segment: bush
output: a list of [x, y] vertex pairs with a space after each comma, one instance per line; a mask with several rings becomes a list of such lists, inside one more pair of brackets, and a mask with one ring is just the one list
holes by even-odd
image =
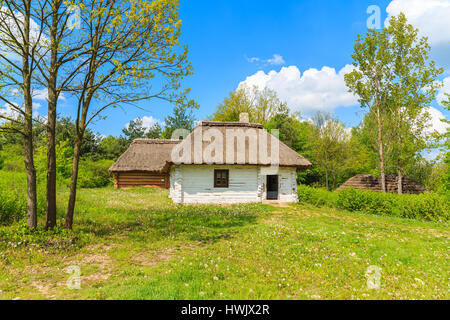
[[436, 193], [431, 193], [418, 195], [406, 194], [402, 195], [361, 190], [350, 188], [346, 188], [337, 192], [331, 192], [321, 189], [317, 189], [305, 186], [300, 186], [298, 191], [299, 201], [303, 203], [307, 203], [319, 206], [333, 207], [346, 210], [352, 212], [361, 212], [370, 214], [396, 216], [406, 218], [427, 220], [432, 221], [448, 221], [450, 212], [450, 206], [447, 197]]
[[[27, 209], [26, 188], [26, 175], [22, 172], [14, 172], [0, 171], [0, 225], [7, 225], [19, 220], [25, 218]], [[37, 208], [38, 212], [38, 216], [45, 216], [45, 194], [39, 191], [45, 190], [45, 185], [37, 185], [38, 189], [37, 200], [38, 204]]]
[[83, 188], [97, 188], [104, 187], [113, 183], [113, 180], [111, 176], [108, 171], [109, 167], [115, 162], [111, 160], [101, 160], [97, 161], [87, 160], [81, 160], [80, 167], [78, 179], [78, 187]]
[[316, 206], [335, 207], [337, 198], [336, 194], [320, 188], [314, 188], [303, 185], [298, 186], [298, 198], [300, 203], [307, 203], [312, 204]]

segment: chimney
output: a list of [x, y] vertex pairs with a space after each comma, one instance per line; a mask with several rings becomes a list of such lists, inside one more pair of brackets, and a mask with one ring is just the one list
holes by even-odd
[[247, 113], [240, 113], [239, 118], [239, 122], [244, 123], [249, 123], [249, 114]]

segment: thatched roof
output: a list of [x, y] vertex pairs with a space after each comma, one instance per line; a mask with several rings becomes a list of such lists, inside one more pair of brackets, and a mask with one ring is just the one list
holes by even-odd
[[[257, 165], [267, 166], [272, 163], [265, 160], [269, 159], [260, 155], [260, 148], [265, 145], [269, 156], [271, 155], [272, 141], [273, 137], [261, 126], [263, 125], [243, 122], [222, 122], [200, 121], [188, 137], [181, 141], [175, 140], [161, 140], [139, 139], [135, 140], [127, 150], [110, 169], [111, 172], [138, 171], [167, 172], [171, 164], [175, 163], [190, 164], [224, 164]], [[301, 169], [305, 169], [310, 168], [312, 164], [303, 157], [280, 141], [279, 141], [279, 166], [286, 167], [295, 167]], [[223, 147], [222, 162], [212, 162], [204, 156], [204, 152], [200, 152], [200, 158], [194, 154], [198, 148], [194, 144], [202, 138], [202, 145], [204, 150], [215, 143], [215, 138], [211, 139], [210, 135], [218, 134], [223, 137]], [[177, 150], [191, 150], [191, 155], [188, 161], [178, 161], [172, 158], [172, 150], [179, 155], [184, 153]], [[231, 150], [227, 151], [227, 136], [231, 133], [231, 139], [235, 140], [233, 145], [234, 155], [234, 159], [230, 161]], [[245, 141], [245, 148], [239, 148], [237, 140]], [[249, 148], [250, 140], [256, 143], [252, 143], [253, 149]]]
[[132, 171], [145, 172], [167, 172], [170, 166], [169, 162], [171, 157], [171, 153], [174, 146], [182, 142], [178, 140], [148, 139], [137, 139], [132, 142], [130, 146], [109, 169], [110, 172], [128, 172]]
[[[241, 122], [224, 122], [200, 121], [188, 138], [184, 140], [177, 148], [181, 148], [186, 147], [189, 142], [191, 143], [191, 159], [195, 159], [195, 148], [196, 136], [203, 136], [203, 150], [207, 150], [208, 147], [216, 141], [208, 137], [216, 132], [223, 137], [222, 159], [223, 163], [229, 164], [250, 165], [260, 165], [264, 166], [271, 165], [270, 159], [260, 154], [260, 147], [267, 149], [267, 156], [271, 156], [272, 142], [276, 140], [279, 144], [279, 166], [286, 167], [295, 167], [301, 169], [308, 169], [313, 165], [306, 159], [266, 131], [261, 124]], [[227, 138], [234, 140], [233, 149], [234, 160], [232, 158], [227, 147]], [[196, 164], [210, 164], [209, 159], [205, 159], [205, 153], [203, 153], [200, 161], [195, 161]], [[245, 141], [245, 148], [239, 148], [238, 140]], [[252, 143], [253, 148], [250, 147], [250, 142], [254, 138], [257, 143]], [[221, 163], [212, 162], [216, 165]]]
[[[348, 187], [352, 187], [358, 189], [376, 191], [381, 191], [381, 180], [375, 176], [368, 174], [360, 174], [351, 178], [342, 185], [336, 190], [339, 190]], [[425, 188], [411, 178], [404, 176], [402, 185], [403, 193], [418, 194], [425, 192]], [[397, 175], [393, 174], [386, 174], [386, 191], [389, 192], [394, 193], [398, 192], [398, 180]]]

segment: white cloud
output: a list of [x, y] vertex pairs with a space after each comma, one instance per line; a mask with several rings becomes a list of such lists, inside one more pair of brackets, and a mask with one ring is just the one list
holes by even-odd
[[442, 112], [437, 109], [432, 107], [429, 107], [425, 109], [430, 115], [430, 128], [427, 130], [429, 134], [435, 131], [436, 131], [441, 134], [445, 133], [450, 126], [450, 125], [446, 123], [441, 121], [441, 119], [445, 119], [445, 117]]
[[157, 123], [161, 124], [161, 121], [152, 117], [153, 116], [144, 116], [142, 119], [144, 127], [149, 128], [153, 126]]
[[261, 59], [257, 57], [254, 57], [250, 58], [246, 58], [248, 62], [253, 63], [261, 61], [259, 60]]
[[268, 63], [272, 65], [284, 65], [285, 63], [285, 61], [282, 56], [278, 54], [274, 54], [273, 57], [273, 58], [267, 60]]
[[[7, 118], [15, 119], [19, 116], [18, 112], [13, 109], [10, 105], [5, 103], [4, 105], [0, 107], [0, 116], [9, 117]], [[7, 122], [9, 120], [3, 119], [5, 118], [0, 118], [0, 125], [1, 125]]]
[[[32, 94], [33, 98], [33, 99], [38, 100], [46, 101], [48, 98], [48, 89], [46, 88], [42, 89], [33, 90]], [[64, 93], [60, 93], [58, 100], [66, 100]]]
[[271, 57], [273, 58], [266, 59], [262, 59], [258, 57], [256, 57], [246, 58], [248, 62], [253, 63], [262, 63], [266, 65], [283, 65], [285, 64], [285, 60], [284, 59], [281, 55], [277, 54], [275, 54]]
[[358, 104], [357, 99], [353, 94], [349, 93], [344, 80], [344, 75], [352, 71], [354, 66], [347, 65], [338, 72], [333, 68], [325, 66], [320, 70], [312, 68], [302, 73], [296, 66], [283, 67], [279, 72], [271, 71], [267, 74], [263, 71], [259, 71], [239, 84], [241, 88], [245, 86], [250, 87], [256, 86], [260, 89], [266, 87], [276, 91], [281, 100], [287, 102], [292, 111], [299, 111], [304, 115], [311, 115], [317, 111], [332, 111], [336, 108], [342, 106], [352, 106]]
[[445, 94], [446, 93], [450, 94], [450, 77], [448, 77], [443, 80], [443, 86], [439, 91], [439, 93], [437, 97], [437, 100], [440, 105], [444, 105], [442, 103], [443, 100], [447, 100], [447, 98]]
[[[6, 103], [2, 106], [0, 106], [0, 115], [2, 115], [11, 119], [16, 119], [19, 117], [20, 113], [16, 110], [10, 105], [10, 104]], [[38, 109], [42, 106], [40, 103], [34, 102], [33, 101], [32, 106], [33, 117], [36, 118], [39, 116]], [[0, 126], [9, 120], [3, 119], [5, 118], [0, 118]], [[12, 102], [10, 102], [19, 108], [17, 109], [22, 109], [18, 103]]]
[[439, 63], [444, 65], [447, 69], [450, 68], [450, 0], [393, 0], [386, 9], [388, 16], [385, 23], [387, 23], [391, 16], [395, 16], [403, 12], [406, 16], [409, 22], [419, 29], [420, 36], [427, 36], [432, 49], [433, 58]]

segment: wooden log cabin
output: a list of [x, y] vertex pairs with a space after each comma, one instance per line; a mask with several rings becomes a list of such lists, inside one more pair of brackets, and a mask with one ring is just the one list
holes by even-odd
[[169, 159], [174, 145], [181, 141], [153, 139], [135, 139], [127, 150], [109, 170], [114, 176], [114, 184], [115, 188], [122, 189], [137, 187], [141, 186], [145, 187], [162, 188], [170, 188], [170, 180], [168, 159]]

